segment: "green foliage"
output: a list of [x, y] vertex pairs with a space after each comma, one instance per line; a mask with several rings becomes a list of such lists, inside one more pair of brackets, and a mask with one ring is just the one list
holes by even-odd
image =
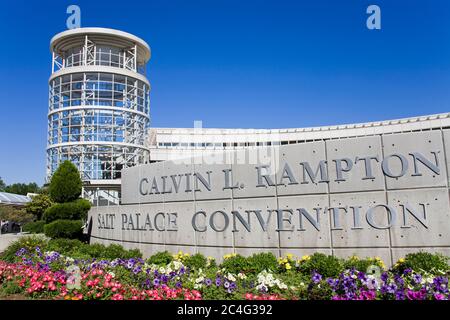
[[312, 285], [309, 286], [307, 290], [306, 297], [309, 300], [330, 300], [333, 294], [331, 287], [325, 284], [327, 283], [323, 280], [318, 284]]
[[17, 294], [22, 292], [22, 288], [16, 283], [18, 282], [10, 281], [6, 281], [0, 286], [0, 290], [2, 294], [6, 295]]
[[30, 222], [25, 224], [22, 229], [25, 232], [33, 233], [35, 234], [44, 233], [44, 229], [45, 221], [41, 220], [38, 221], [32, 222]]
[[334, 256], [328, 255], [321, 253], [314, 253], [309, 259], [301, 262], [299, 266], [299, 271], [305, 274], [311, 274], [314, 270], [320, 274], [324, 277], [334, 277], [338, 276], [341, 271], [345, 270], [343, 265], [342, 260]]
[[122, 259], [141, 258], [143, 254], [138, 249], [126, 250], [121, 245], [113, 244], [106, 246], [102, 244], [87, 244], [75, 239], [65, 239], [54, 239], [50, 240], [46, 250], [52, 251], [56, 251], [64, 255], [79, 259], [82, 258], [91, 258], [112, 260], [118, 258]]
[[191, 269], [196, 269], [196, 270], [205, 268], [207, 264], [207, 260], [205, 256], [199, 253], [192, 255], [185, 258], [183, 262], [183, 264], [190, 268]]
[[22, 224], [27, 223], [33, 221], [34, 217], [32, 214], [28, 214], [24, 209], [7, 206], [4, 206], [0, 207], [0, 219], [3, 220], [11, 221], [16, 222]]
[[244, 272], [245, 273], [251, 271], [252, 267], [249, 262], [249, 260], [245, 257], [241, 255], [237, 254], [234, 254], [229, 257], [225, 258], [222, 263], [219, 267], [225, 269], [225, 271], [231, 273], [236, 274], [240, 272]]
[[62, 219], [67, 220], [84, 220], [87, 218], [87, 214], [91, 206], [90, 202], [85, 199], [78, 199], [72, 202], [62, 203], [57, 203], [46, 209], [44, 213], [43, 218], [48, 224], [53, 221]]
[[356, 256], [353, 256], [343, 261], [343, 265], [345, 269], [350, 269], [354, 268], [359, 271], [363, 272], [367, 272], [368, 268], [372, 266], [376, 266], [380, 268], [382, 271], [385, 267], [384, 264], [381, 259], [377, 258], [366, 258], [362, 259]]
[[55, 251], [67, 256], [71, 256], [75, 252], [79, 251], [82, 246], [86, 244], [77, 239], [70, 239], [60, 238], [58, 239], [52, 239], [48, 242], [47, 249], [49, 251]]
[[173, 256], [167, 251], [162, 251], [164, 252], [159, 252], [155, 254], [148, 258], [147, 263], [151, 264], [162, 265], [166, 265], [173, 261]]
[[45, 235], [51, 238], [63, 238], [76, 239], [81, 237], [82, 233], [82, 224], [81, 220], [56, 220], [44, 226], [44, 231]]
[[125, 250], [121, 245], [117, 244], [111, 244], [105, 248], [103, 252], [100, 256], [101, 258], [106, 259], [112, 259], [119, 258], [123, 259], [138, 258], [142, 258], [142, 253], [137, 249]]
[[77, 199], [81, 194], [82, 187], [82, 183], [79, 172], [76, 166], [67, 160], [62, 163], [54, 173], [51, 179], [49, 187], [49, 193], [52, 200], [59, 203], [63, 203], [72, 201]]
[[48, 241], [45, 237], [36, 235], [30, 236], [24, 236], [10, 244], [2, 254], [0, 259], [9, 262], [14, 262], [16, 259], [16, 252], [23, 248], [29, 251], [34, 251], [37, 246], [42, 249], [46, 248]]
[[31, 183], [27, 184], [23, 183], [14, 183], [16, 184], [9, 185], [5, 187], [4, 188], [4, 192], [5, 192], [22, 195], [26, 195], [29, 193], [38, 193], [40, 190], [39, 186], [35, 183]]
[[422, 270], [427, 272], [434, 273], [437, 271], [441, 271], [445, 272], [449, 271], [448, 259], [450, 258], [438, 253], [420, 252], [415, 253], [411, 253], [406, 255], [404, 259], [400, 259], [397, 263], [392, 269], [402, 272], [406, 269], [410, 268], [416, 271], [420, 271]]
[[257, 274], [264, 270], [275, 272], [278, 268], [278, 264], [277, 259], [273, 253], [269, 252], [265, 253], [257, 253], [247, 258], [250, 268], [251, 268], [253, 273]]
[[51, 207], [53, 203], [51, 199], [48, 195], [44, 194], [39, 194], [32, 197], [32, 201], [26, 204], [25, 208], [27, 213], [32, 214], [36, 217], [37, 220], [41, 220], [45, 210]]

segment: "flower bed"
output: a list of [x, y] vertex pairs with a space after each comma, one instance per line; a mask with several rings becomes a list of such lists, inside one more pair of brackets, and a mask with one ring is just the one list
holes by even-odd
[[[297, 259], [290, 255], [277, 260], [269, 255], [259, 256], [248, 264], [246, 258], [234, 255], [227, 255], [223, 263], [217, 267], [214, 259], [201, 256], [179, 253], [173, 256], [161, 254], [146, 261], [141, 258], [102, 260], [93, 258], [87, 259], [75, 259], [56, 252], [44, 252], [38, 247], [31, 249], [22, 248], [17, 252], [15, 262], [0, 261], [0, 291], [4, 294], [22, 294], [31, 298], [48, 299], [91, 300], [100, 299], [123, 300], [161, 300], [182, 299], [186, 300], [217, 299], [273, 300], [290, 299], [367, 300], [381, 299], [398, 300], [448, 300], [449, 296], [447, 270], [426, 271], [409, 268], [399, 268], [405, 264], [401, 259], [392, 270], [382, 270], [383, 264], [380, 258], [367, 259], [363, 261], [354, 257], [342, 263], [334, 257], [306, 256]], [[355, 267], [345, 268], [351, 259], [360, 266], [371, 265], [367, 270], [359, 271]], [[373, 269], [380, 270], [378, 274], [368, 272]], [[319, 258], [327, 259], [322, 266]], [[336, 261], [336, 269], [330, 268]]]

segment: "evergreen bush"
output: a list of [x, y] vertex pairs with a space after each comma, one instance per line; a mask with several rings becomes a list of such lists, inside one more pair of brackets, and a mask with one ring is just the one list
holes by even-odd
[[22, 229], [25, 233], [26, 232], [37, 234], [44, 233], [44, 229], [45, 221], [41, 220], [38, 221], [30, 222], [24, 225]]
[[81, 220], [56, 220], [44, 226], [44, 231], [45, 235], [51, 238], [59, 238], [78, 239], [82, 236], [82, 227], [83, 225]]
[[49, 187], [49, 193], [51, 198], [54, 202], [61, 203], [69, 202], [77, 199], [81, 195], [82, 187], [82, 183], [80, 175], [78, 170], [76, 166], [67, 160], [62, 163], [54, 173], [51, 179]]
[[90, 202], [85, 199], [78, 199], [72, 202], [62, 203], [57, 203], [51, 206], [50, 208], [46, 209], [43, 218], [47, 223], [57, 220], [63, 219], [64, 220], [86, 220], [88, 212], [91, 206]]

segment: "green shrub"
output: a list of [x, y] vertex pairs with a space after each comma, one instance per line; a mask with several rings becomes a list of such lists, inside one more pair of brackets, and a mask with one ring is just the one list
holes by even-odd
[[225, 269], [225, 271], [230, 273], [237, 274], [241, 272], [246, 273], [252, 270], [251, 266], [247, 258], [241, 255], [237, 254], [233, 254], [229, 257], [225, 257], [223, 261], [219, 267]]
[[123, 259], [138, 258], [142, 258], [142, 253], [137, 249], [125, 250], [121, 245], [117, 244], [110, 244], [110, 245], [106, 247], [104, 252], [101, 254], [101, 258], [106, 259], [114, 259], [118, 258]]
[[421, 252], [411, 253], [406, 255], [404, 259], [400, 259], [392, 269], [402, 272], [406, 269], [410, 268], [415, 271], [420, 272], [421, 270], [432, 273], [438, 271], [442, 271], [447, 272], [449, 269], [448, 260], [449, 258], [441, 254], [437, 253]]
[[53, 205], [49, 208], [44, 211], [43, 219], [48, 223], [57, 220], [84, 220], [87, 218], [87, 214], [91, 206], [90, 202], [85, 199], [78, 199], [72, 202], [62, 203], [57, 203]]
[[376, 266], [380, 268], [381, 270], [385, 269], [385, 266], [383, 262], [380, 258], [366, 258], [362, 259], [356, 256], [353, 256], [343, 261], [344, 268], [346, 269], [350, 269], [354, 268], [359, 271], [363, 272], [367, 272], [368, 268], [372, 266]]
[[44, 236], [36, 235], [31, 236], [24, 236], [15, 241], [9, 245], [6, 249], [1, 255], [0, 259], [9, 262], [14, 262], [17, 258], [16, 254], [19, 250], [23, 248], [29, 252], [34, 252], [36, 247], [39, 246], [44, 252], [47, 246], [48, 240]]
[[166, 265], [173, 261], [173, 256], [168, 251], [164, 251], [162, 252], [158, 252], [151, 256], [147, 259], [147, 263], [151, 264], [162, 265]]
[[299, 267], [299, 271], [306, 275], [307, 274], [312, 274], [314, 271], [320, 274], [324, 277], [335, 277], [339, 275], [344, 269], [344, 267], [341, 259], [338, 258], [331, 255], [326, 255], [322, 253], [314, 253], [310, 258], [305, 260], [300, 263]]
[[278, 268], [278, 264], [277, 259], [273, 253], [269, 252], [265, 253], [257, 253], [247, 258], [250, 267], [255, 274], [257, 274], [264, 270], [275, 272]]
[[47, 209], [53, 205], [53, 203], [51, 199], [48, 195], [43, 193], [44, 194], [38, 194], [32, 197], [32, 200], [28, 203], [26, 204], [25, 209], [27, 213], [32, 214], [36, 217], [37, 220], [41, 220], [44, 213], [46, 209]]
[[45, 221], [41, 220], [40, 221], [30, 222], [24, 225], [22, 229], [24, 231], [22, 232], [27, 232], [36, 234], [40, 233], [44, 233], [44, 229]]
[[96, 243], [94, 244], [87, 244], [75, 239], [66, 239], [63, 238], [59, 239], [54, 239], [50, 240], [46, 250], [52, 251], [56, 251], [64, 255], [79, 259], [82, 258], [91, 258], [112, 260], [118, 258], [124, 259], [137, 258], [142, 258], [142, 253], [138, 249], [126, 250], [120, 245], [116, 244], [112, 244], [108, 246]]
[[82, 183], [79, 172], [76, 166], [67, 160], [62, 163], [54, 173], [51, 179], [49, 187], [49, 193], [52, 200], [59, 203], [69, 202], [77, 199], [81, 195], [82, 187]]
[[207, 260], [206, 257], [199, 253], [186, 257], [183, 263], [185, 265], [191, 269], [196, 269], [196, 270], [205, 268], [207, 264]]
[[44, 231], [45, 235], [51, 238], [62, 238], [77, 239], [81, 237], [82, 233], [82, 229], [83, 223], [79, 220], [56, 220], [44, 226]]
[[62, 255], [69, 256], [70, 256], [81, 249], [85, 244], [79, 240], [75, 239], [69, 239], [62, 238], [58, 239], [52, 239], [48, 242], [47, 249], [49, 251], [55, 251], [61, 253]]

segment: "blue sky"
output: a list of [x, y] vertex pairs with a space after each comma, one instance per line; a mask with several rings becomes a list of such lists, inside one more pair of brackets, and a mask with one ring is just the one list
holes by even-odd
[[[41, 1], [16, 1], [2, 1], [0, 13], [2, 49], [0, 53], [0, 138], [0, 175], [7, 183], [35, 181], [40, 184], [44, 183], [48, 92], [47, 82], [51, 71], [49, 41], [53, 35], [66, 29], [66, 7], [72, 3], [81, 6], [81, 27], [109, 27], [133, 33], [147, 41], [152, 49], [152, 58], [148, 67], [148, 77], [152, 85], [151, 100], [151, 125], [157, 127], [192, 127], [194, 120], [202, 120], [204, 127], [271, 128], [316, 126], [382, 120], [450, 111], [450, 0], [373, 1], [352, 0], [270, 1], [198, 0], [184, 1]], [[366, 29], [366, 7], [374, 3], [381, 7], [382, 30]]]

